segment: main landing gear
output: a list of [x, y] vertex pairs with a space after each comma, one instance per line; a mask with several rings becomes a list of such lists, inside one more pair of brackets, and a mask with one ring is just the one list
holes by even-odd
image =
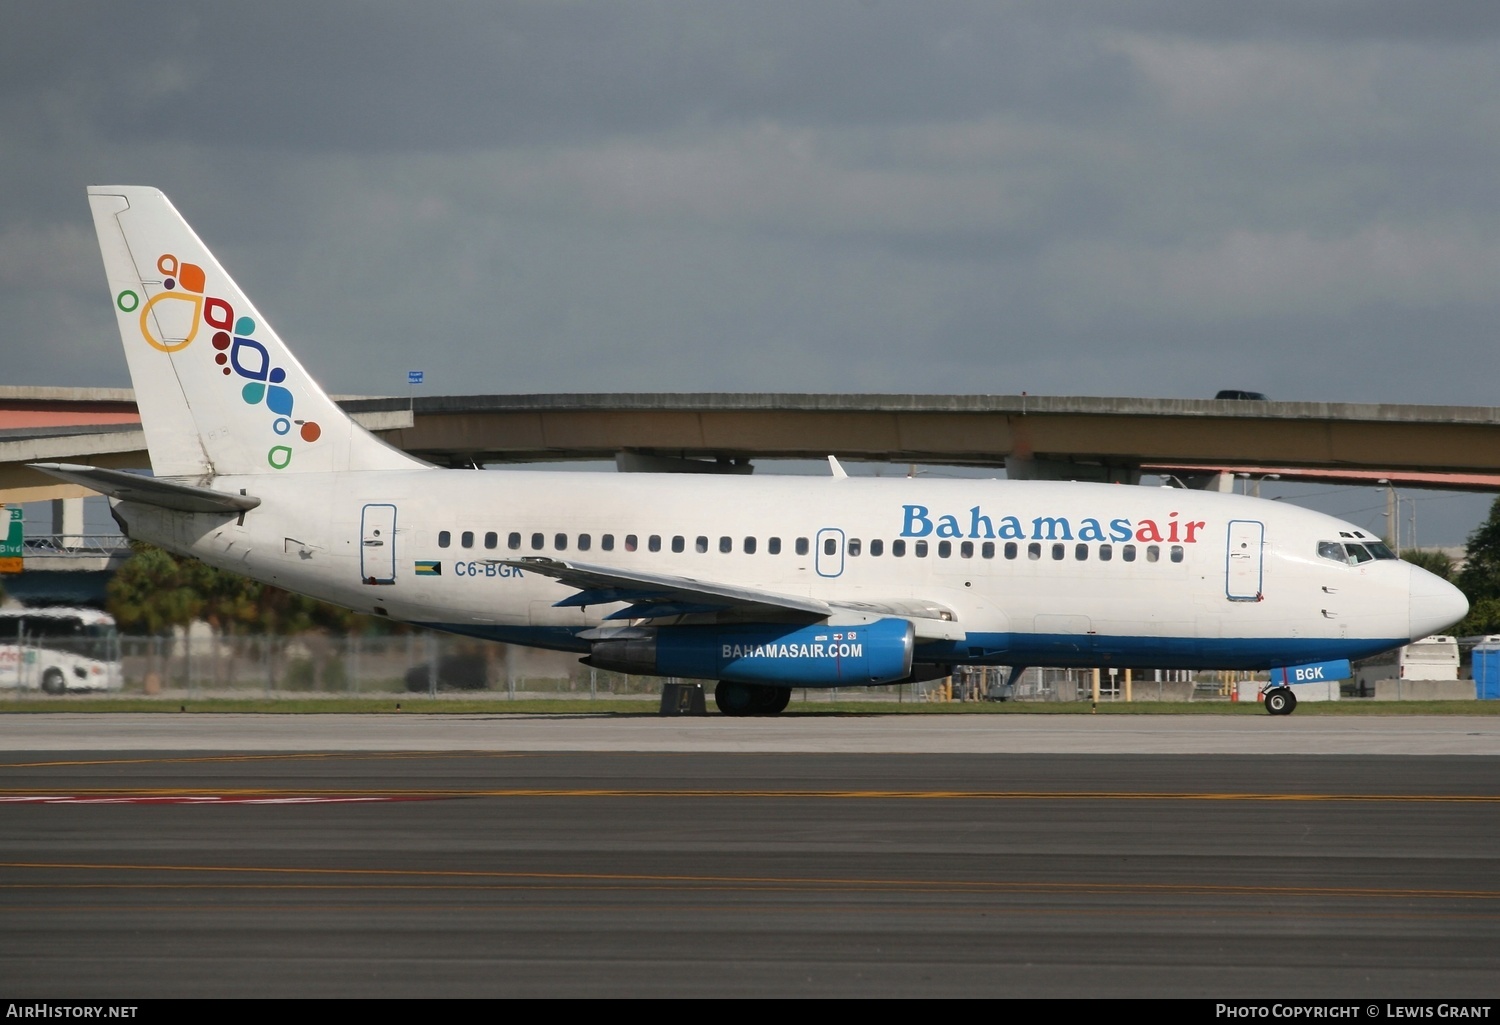
[[716, 683], [714, 694], [715, 704], [721, 713], [728, 715], [776, 714], [782, 712], [790, 702], [791, 689], [787, 688], [723, 681]]
[[1294, 710], [1297, 704], [1297, 699], [1291, 688], [1283, 685], [1272, 688], [1264, 692], [1264, 702], [1267, 712], [1272, 715], [1290, 715]]

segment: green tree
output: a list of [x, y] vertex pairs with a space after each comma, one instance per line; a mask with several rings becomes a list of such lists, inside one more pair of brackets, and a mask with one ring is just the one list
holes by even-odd
[[201, 618], [220, 632], [230, 634], [289, 634], [318, 628], [343, 633], [362, 625], [368, 617], [208, 566], [199, 560], [177, 557], [151, 545], [133, 543], [134, 554], [116, 572], [107, 589], [107, 607], [123, 630], [162, 634]]
[[108, 610], [122, 629], [157, 635], [169, 633], [173, 627], [186, 625], [198, 617], [203, 607], [203, 599], [190, 568], [186, 572], [181, 562], [164, 550], [146, 544], [132, 543], [133, 554], [116, 572], [107, 586], [106, 598]]
[[1488, 517], [1471, 534], [1468, 540], [1466, 563], [1457, 580], [1458, 585], [1472, 601], [1490, 598], [1500, 598], [1500, 497], [1492, 503]]
[[1470, 613], [1454, 630], [1461, 635], [1500, 633], [1500, 497], [1493, 502], [1486, 519], [1471, 534], [1468, 540], [1466, 561], [1455, 582], [1469, 600], [1471, 606]]

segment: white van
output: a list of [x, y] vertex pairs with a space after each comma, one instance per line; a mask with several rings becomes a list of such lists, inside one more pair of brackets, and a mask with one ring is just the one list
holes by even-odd
[[1458, 681], [1460, 658], [1456, 637], [1448, 635], [1432, 635], [1360, 662], [1355, 665], [1355, 691], [1357, 695], [1389, 700], [1408, 699], [1454, 699], [1475, 696], [1471, 681]]

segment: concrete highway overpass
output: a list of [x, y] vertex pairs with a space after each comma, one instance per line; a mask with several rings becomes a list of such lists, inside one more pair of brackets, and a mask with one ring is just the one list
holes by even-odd
[[[1131, 481], [1145, 471], [1183, 477], [1231, 472], [1353, 484], [1381, 483], [1452, 490], [1500, 491], [1500, 408], [1371, 404], [1041, 396], [721, 393], [620, 393], [347, 398], [340, 403], [358, 420], [396, 446], [443, 466], [614, 459], [625, 469], [746, 470], [756, 459], [819, 459], [833, 453], [843, 460], [1006, 468], [1011, 476]], [[57, 461], [130, 468], [149, 467], [132, 394], [127, 390], [0, 387], [0, 502], [72, 497], [82, 492], [24, 468], [26, 462]]]

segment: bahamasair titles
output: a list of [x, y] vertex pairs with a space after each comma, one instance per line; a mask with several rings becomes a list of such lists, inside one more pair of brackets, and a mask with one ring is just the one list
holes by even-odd
[[[1282, 670], [1279, 680], [1324, 678], [1302, 668], [1360, 658], [1439, 631], [1466, 614], [1464, 596], [1443, 580], [1396, 558], [1376, 537], [1327, 515], [1250, 497], [1162, 488], [1062, 482], [850, 478], [832, 457], [827, 478], [458, 470], [430, 466], [366, 433], [333, 403], [165, 197], [154, 188], [109, 186], [88, 189], [110, 292], [155, 476], [69, 464], [39, 464], [39, 468], [109, 496], [115, 516], [130, 536], [256, 579], [373, 615], [497, 641], [575, 652], [589, 665], [625, 672], [713, 680], [718, 708], [731, 714], [779, 712], [795, 688], [883, 685], [940, 677], [963, 665]], [[1266, 708], [1282, 714], [1296, 705], [1293, 686], [1267, 690]]]

